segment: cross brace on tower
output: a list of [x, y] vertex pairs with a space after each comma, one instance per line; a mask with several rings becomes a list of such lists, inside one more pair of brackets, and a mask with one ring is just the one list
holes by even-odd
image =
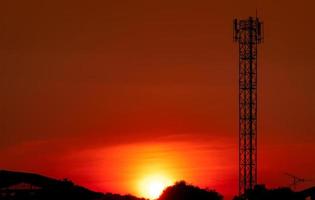
[[249, 17], [248, 19], [240, 20], [235, 19], [233, 25], [234, 34], [233, 35], [234, 42], [237, 42], [239, 47], [239, 194], [242, 195], [246, 193], [246, 191], [251, 190], [257, 183], [257, 48], [258, 44], [262, 42], [263, 37], [262, 32], [262, 24], [257, 17]]

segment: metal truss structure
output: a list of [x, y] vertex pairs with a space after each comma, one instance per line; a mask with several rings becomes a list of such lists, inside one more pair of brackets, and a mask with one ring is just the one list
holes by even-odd
[[234, 42], [237, 42], [239, 47], [239, 194], [244, 195], [247, 191], [252, 189], [257, 183], [257, 66], [257, 46], [262, 42], [263, 38], [262, 24], [257, 17], [249, 17], [248, 19], [240, 20], [235, 19], [233, 25], [234, 32], [233, 35]]

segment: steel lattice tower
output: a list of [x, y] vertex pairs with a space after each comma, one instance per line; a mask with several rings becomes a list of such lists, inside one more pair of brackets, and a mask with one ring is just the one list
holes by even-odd
[[234, 19], [234, 41], [238, 43], [239, 49], [239, 194], [242, 195], [247, 191], [252, 189], [257, 183], [257, 47], [259, 43], [261, 43], [263, 38], [262, 33], [262, 24], [257, 17], [249, 17], [248, 19], [240, 20]]

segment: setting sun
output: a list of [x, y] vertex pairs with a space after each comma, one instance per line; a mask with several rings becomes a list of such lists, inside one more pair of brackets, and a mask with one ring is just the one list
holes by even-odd
[[146, 177], [140, 182], [140, 188], [142, 195], [146, 198], [152, 199], [156, 199], [160, 196], [164, 189], [172, 184], [172, 181], [166, 177], [161, 175], [154, 175]]

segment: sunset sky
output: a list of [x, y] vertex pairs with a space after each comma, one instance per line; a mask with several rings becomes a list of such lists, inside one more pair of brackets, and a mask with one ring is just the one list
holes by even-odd
[[[50, 1], [34, 0], [12, 0], [0, 2], [0, 81], [1, 94], [0, 103], [0, 168], [4, 169], [35, 172], [58, 178], [68, 178], [79, 184], [101, 192], [130, 193], [140, 196], [147, 196], [146, 189], [141, 189], [148, 179], [163, 179], [166, 183], [181, 180], [203, 187], [214, 188], [227, 197], [237, 193], [238, 179], [238, 59], [237, 45], [232, 40], [232, 18], [245, 18], [256, 13], [256, 7], [265, 27], [265, 40], [259, 49], [259, 113], [258, 128], [259, 134], [258, 181], [271, 187], [286, 186], [292, 181], [283, 174], [289, 172], [305, 178], [315, 179], [315, 89], [315, 19], [314, 12], [315, 4], [313, 0], [288, 1], [280, 0], [199, 1], [159, 0], [105, 1], [59, 0]], [[303, 188], [315, 184], [314, 182], [299, 186]]]

